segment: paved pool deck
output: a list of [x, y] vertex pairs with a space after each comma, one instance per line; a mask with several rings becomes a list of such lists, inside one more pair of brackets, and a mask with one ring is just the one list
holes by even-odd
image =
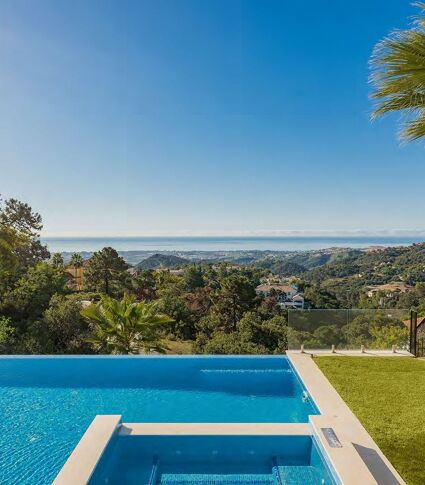
[[[305, 349], [303, 353], [308, 355], [327, 356], [345, 356], [368, 357], [414, 357], [410, 352], [403, 350], [397, 350], [394, 352], [390, 350], [381, 350], [365, 349], [364, 351], [358, 350], [341, 350], [337, 349], [333, 352], [329, 349]], [[300, 354], [300, 351], [287, 351], [288, 355], [291, 354]]]
[[[382, 485], [403, 485], [404, 481], [354, 414], [315, 363], [311, 354], [296, 352], [287, 352], [288, 357], [320, 411], [322, 415], [310, 417], [313, 425], [319, 423], [320, 427], [331, 427], [336, 433], [339, 439], [352, 445], [372, 475], [374, 482], [366, 482]], [[336, 464], [338, 450], [343, 448], [326, 449], [332, 460]], [[350, 468], [350, 459], [347, 451], [347, 457], [342, 457], [343, 469]], [[320, 425], [322, 418], [328, 422], [327, 426]], [[356, 474], [354, 467], [350, 474]], [[357, 481], [358, 484], [363, 484], [363, 481]], [[354, 480], [358, 479], [357, 474]]]

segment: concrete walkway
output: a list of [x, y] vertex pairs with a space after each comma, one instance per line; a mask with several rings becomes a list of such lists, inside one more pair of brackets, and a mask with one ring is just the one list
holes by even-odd
[[[323, 356], [348, 356], [365, 357], [369, 356], [380, 357], [414, 357], [410, 352], [403, 350], [397, 350], [395, 353], [390, 350], [380, 350], [366, 349], [362, 352], [361, 350], [342, 350], [336, 349], [334, 353], [329, 349], [305, 349], [304, 354]], [[287, 353], [296, 354], [302, 354], [301, 351], [292, 350]]]
[[[315, 363], [311, 355], [294, 352], [288, 352], [288, 357], [296, 370], [320, 411], [322, 416], [317, 418], [327, 419], [329, 424], [342, 439], [352, 444], [376, 481], [380, 485], [400, 485], [405, 483], [401, 477], [357, 418]], [[359, 354], [343, 354], [347, 355], [361, 355]], [[330, 450], [331, 457], [334, 451]]]

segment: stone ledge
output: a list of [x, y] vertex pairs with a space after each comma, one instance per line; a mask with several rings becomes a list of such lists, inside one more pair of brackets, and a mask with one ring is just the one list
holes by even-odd
[[120, 427], [119, 432], [119, 436], [156, 435], [312, 435], [311, 426], [307, 423], [123, 423]]
[[[339, 430], [345, 441], [350, 443], [361, 458], [364, 465], [368, 468], [376, 483], [380, 485], [405, 485], [404, 481], [345, 402], [318, 367], [310, 355], [292, 352], [288, 352], [288, 358], [320, 411], [321, 416], [311, 416], [311, 421], [328, 418], [332, 420], [332, 427]], [[358, 472], [351, 470], [354, 475]]]
[[71, 454], [61, 470], [55, 479], [52, 485], [79, 485], [88, 483], [97, 465], [113, 435], [116, 433], [121, 419], [121, 415], [97, 415], [92, 422]]

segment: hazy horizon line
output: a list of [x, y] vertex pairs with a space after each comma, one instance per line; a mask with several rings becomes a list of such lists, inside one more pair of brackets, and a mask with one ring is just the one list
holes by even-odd
[[356, 237], [425, 237], [425, 229], [421, 230], [389, 230], [367, 231], [363, 230], [341, 231], [302, 231], [298, 230], [278, 231], [266, 231], [226, 232], [194, 233], [189, 232], [173, 233], [148, 233], [136, 235], [134, 234], [116, 234], [112, 235], [98, 234], [67, 234], [49, 233], [40, 235], [42, 240], [64, 239], [117, 239], [170, 238], [243, 238], [304, 237], [334, 237], [332, 238]]

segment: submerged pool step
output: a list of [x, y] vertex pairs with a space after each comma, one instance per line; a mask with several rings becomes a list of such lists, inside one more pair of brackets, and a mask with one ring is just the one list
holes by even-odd
[[282, 485], [322, 485], [325, 483], [319, 475], [316, 469], [310, 466], [278, 466], [278, 471], [282, 481]]
[[290, 374], [292, 373], [291, 369], [200, 369], [201, 374], [211, 375], [218, 374], [216, 375], [231, 374], [237, 374], [235, 375], [244, 374], [286, 374]]
[[257, 474], [253, 475], [241, 474], [233, 474], [229, 475], [221, 474], [162, 474], [157, 484], [162, 485], [197, 485], [195, 484], [205, 485], [276, 485], [276, 483], [273, 476], [269, 474]]

